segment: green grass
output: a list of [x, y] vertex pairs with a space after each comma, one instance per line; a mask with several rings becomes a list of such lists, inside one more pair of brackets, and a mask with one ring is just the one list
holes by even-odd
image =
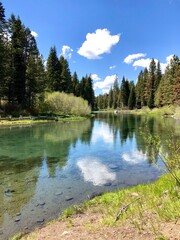
[[[82, 204], [81, 208], [76, 206], [67, 209], [64, 213], [63, 218], [71, 217], [70, 216], [79, 212], [94, 211], [102, 212], [104, 216], [103, 219], [103, 223], [109, 225], [117, 224], [115, 220], [121, 210], [129, 204], [125, 212], [119, 216], [119, 221], [126, 221], [124, 220], [129, 219], [137, 226], [140, 221], [139, 227], [145, 225], [147, 220], [147, 216], [154, 221], [154, 216], [157, 221], [172, 221], [180, 218], [180, 187], [177, 186], [175, 180], [168, 174], [160, 177], [156, 182], [144, 185], [138, 185], [134, 187], [117, 191], [110, 193], [106, 193], [101, 196], [89, 201]], [[180, 172], [178, 172], [179, 177], [180, 176]]]
[[[102, 213], [103, 217], [100, 224], [117, 227], [115, 226], [121, 224], [126, 224], [126, 221], [129, 221], [140, 232], [148, 227], [153, 231], [157, 239], [166, 240], [166, 236], [162, 235], [158, 227], [161, 222], [165, 222], [172, 221], [176, 222], [180, 217], [180, 188], [170, 174], [166, 174], [161, 176], [157, 181], [145, 185], [141, 184], [137, 185], [137, 186], [115, 191], [115, 192], [104, 193], [103, 195], [83, 203], [81, 206], [75, 205], [65, 210], [63, 215], [59, 219], [52, 221], [59, 221], [67, 219], [70, 226], [73, 221], [71, 217], [77, 214], [86, 213], [96, 213], [94, 212]], [[33, 233], [29, 236], [24, 238], [23, 234], [19, 233], [11, 239], [13, 240], [24, 239], [33, 239]], [[176, 173], [180, 178], [180, 170]], [[121, 211], [124, 207], [125, 211]], [[121, 212], [123, 214], [118, 214]]]

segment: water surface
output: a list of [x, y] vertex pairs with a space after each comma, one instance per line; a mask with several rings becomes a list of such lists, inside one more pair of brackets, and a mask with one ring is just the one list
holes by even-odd
[[95, 119], [68, 123], [54, 123], [39, 125], [5, 128], [0, 128], [0, 239], [5, 239], [20, 231], [30, 231], [36, 226], [41, 225], [50, 220], [57, 217], [62, 213], [64, 209], [73, 204], [78, 204], [87, 199], [93, 195], [106, 191], [111, 191], [124, 188], [141, 183], [151, 182], [158, 178], [163, 172], [153, 165], [158, 159], [152, 159], [148, 157], [148, 152], [153, 150], [147, 148], [147, 142], [142, 136], [141, 131], [146, 128], [153, 134], [160, 135], [164, 142], [168, 137], [168, 131], [173, 132], [175, 137], [180, 137], [179, 121], [171, 119], [159, 119], [128, 115], [99, 114], [96, 115]]

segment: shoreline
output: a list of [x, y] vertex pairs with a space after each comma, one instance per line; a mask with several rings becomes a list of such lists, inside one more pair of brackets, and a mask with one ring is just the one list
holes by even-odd
[[[154, 182], [145, 184], [140, 184], [136, 186], [112, 192], [107, 192], [102, 195], [85, 202], [81, 205], [76, 205], [69, 208], [64, 211], [64, 214], [57, 219], [55, 219], [41, 227], [37, 228], [29, 233], [18, 233], [10, 240], [16, 240], [20, 239], [25, 240], [52, 239], [65, 239], [118, 239], [116, 234], [120, 234], [125, 239], [179, 239], [180, 235], [180, 214], [178, 210], [180, 206], [179, 200], [175, 198], [175, 193], [180, 195], [180, 190], [177, 186], [173, 178], [168, 174], [163, 174], [159, 179]], [[168, 238], [173, 236], [175, 238]]]

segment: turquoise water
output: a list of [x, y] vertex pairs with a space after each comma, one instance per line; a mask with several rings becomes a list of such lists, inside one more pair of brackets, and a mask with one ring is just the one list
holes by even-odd
[[[65, 123], [54, 123], [39, 125], [4, 128], [0, 128], [0, 239], [5, 239], [20, 231], [29, 231], [60, 215], [64, 209], [73, 204], [78, 204], [95, 194], [101, 193], [105, 191], [111, 191], [142, 183], [150, 182], [158, 178], [162, 173], [161, 168], [157, 168], [154, 164], [159, 158], [154, 159], [148, 158], [148, 152], [154, 149], [147, 149], [147, 143], [141, 132], [147, 128], [152, 134], [156, 134], [162, 138], [162, 142], [166, 140], [169, 132], [173, 132], [175, 138], [180, 136], [179, 121], [171, 119], [159, 119], [128, 115], [99, 114], [98, 113], [94, 119], [77, 122]], [[158, 165], [162, 166], [160, 160]]]

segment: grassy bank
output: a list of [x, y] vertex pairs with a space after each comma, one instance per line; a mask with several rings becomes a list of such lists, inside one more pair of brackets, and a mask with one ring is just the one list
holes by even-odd
[[[132, 114], [143, 115], [156, 116], [173, 117], [177, 119], [180, 119], [180, 106], [169, 105], [171, 106], [166, 106], [159, 108], [155, 108], [151, 109], [147, 107], [143, 107], [142, 109], [127, 110], [123, 110], [121, 109], [117, 110], [117, 113]], [[103, 112], [113, 112], [116, 110], [110, 109], [104, 109]]]
[[[175, 238], [170, 238], [169, 233], [167, 230], [166, 226], [171, 226], [171, 229], [176, 229], [173, 234], [180, 234], [180, 226], [178, 221], [180, 218], [180, 188], [172, 177], [168, 174], [162, 176], [155, 182], [144, 185], [140, 185], [110, 193], [106, 193], [101, 196], [97, 197], [82, 204], [82, 206], [74, 206], [67, 209], [62, 217], [48, 224], [42, 229], [43, 233], [47, 232], [46, 235], [51, 234], [49, 228], [51, 229], [55, 228], [56, 231], [72, 231], [76, 232], [76, 226], [82, 218], [81, 228], [89, 234], [94, 234], [101, 229], [103, 229], [109, 233], [119, 231], [126, 232], [129, 237], [128, 233], [137, 235], [139, 240], [145, 233], [151, 238], [143, 238], [146, 239], [177, 239]], [[42, 233], [39, 228], [32, 233], [23, 237], [20, 234], [13, 238], [13, 240], [21, 239], [25, 240], [38, 239], [42, 238]], [[66, 229], [61, 230], [56, 226], [64, 226], [65, 223]], [[177, 174], [180, 176], [180, 170]], [[92, 239], [90, 236], [86, 239]], [[128, 239], [127, 237], [122, 239]], [[69, 239], [67, 238], [62, 238], [63, 239]]]
[[84, 120], [88, 118], [89, 117], [75, 116], [67, 116], [63, 117], [52, 117], [41, 119], [26, 119], [10, 120], [0, 120], [0, 127], [3, 126], [16, 126], [37, 124], [43, 123], [54, 122], [62, 122], [79, 121]]

